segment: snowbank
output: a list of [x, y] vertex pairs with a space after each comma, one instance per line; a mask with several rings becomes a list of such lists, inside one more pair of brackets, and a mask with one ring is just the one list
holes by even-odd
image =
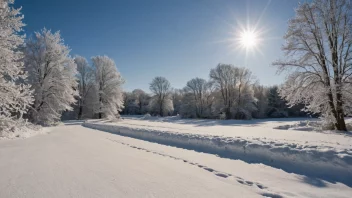
[[[327, 132], [329, 127], [329, 126], [324, 125], [323, 121], [319, 120], [303, 120], [297, 122], [281, 125], [273, 127], [273, 129], [288, 130], [308, 131], [325, 132]], [[346, 124], [347, 128], [349, 131], [350, 134], [352, 130], [352, 119], [350, 118], [346, 118]]]
[[318, 121], [299, 121], [299, 122], [291, 124], [282, 125], [275, 127], [274, 128], [274, 129], [287, 130], [292, 130], [309, 131], [322, 131], [322, 124]]
[[40, 134], [44, 134], [48, 132], [48, 127], [42, 127], [37, 125], [33, 125], [31, 126], [27, 126], [13, 132], [7, 132], [0, 135], [0, 140], [7, 139], [22, 139], [27, 138]]
[[50, 129], [50, 127], [41, 127], [43, 126], [33, 124], [24, 120], [18, 120], [15, 125], [17, 127], [13, 127], [12, 130], [6, 131], [0, 131], [0, 140], [9, 139], [22, 139], [34, 136], [39, 134], [43, 134], [47, 133]]
[[160, 128], [151, 129], [147, 127], [143, 128], [136, 128], [132, 126], [121, 126], [117, 124], [112, 124], [86, 121], [83, 126], [125, 136], [162, 144], [174, 146], [209, 153], [216, 154], [222, 157], [234, 159], [239, 159], [251, 163], [262, 163], [273, 167], [280, 168], [286, 171], [310, 176], [317, 177], [331, 181], [335, 181], [344, 183], [348, 185], [352, 185], [352, 149], [338, 149], [331, 147], [321, 147], [314, 145], [302, 145], [295, 143], [267, 141], [253, 139], [249, 140], [241, 137], [229, 137], [203, 134], [185, 133], [186, 132], [178, 133]]

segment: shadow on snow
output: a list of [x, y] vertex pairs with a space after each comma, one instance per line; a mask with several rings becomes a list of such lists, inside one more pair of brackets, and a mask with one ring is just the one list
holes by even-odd
[[[220, 151], [205, 146], [186, 144], [188, 143], [176, 143], [172, 141], [168, 140], [159, 139], [151, 137], [145, 136], [141, 137], [133, 134], [132, 133], [127, 135], [120, 132], [121, 131], [107, 130], [108, 129], [103, 130], [97, 129], [98, 130], [122, 136], [138, 139], [154, 143], [190, 150], [217, 155], [218, 157], [236, 160], [241, 160], [247, 163], [254, 164], [260, 163], [276, 168], [284, 170], [285, 172], [298, 174], [303, 176], [302, 181], [303, 182], [316, 187], [322, 188], [327, 186], [327, 182], [334, 183], [339, 182], [344, 184], [352, 188], [352, 179], [351, 172], [346, 172], [346, 174], [341, 173], [336, 173], [336, 175], [330, 171], [317, 171], [316, 167], [303, 166], [305, 168], [293, 166], [291, 161], [279, 161], [279, 162], [257, 155], [256, 156], [243, 154], [235, 153], [228, 151]], [[96, 128], [84, 125], [84, 126], [89, 128], [96, 129]]]

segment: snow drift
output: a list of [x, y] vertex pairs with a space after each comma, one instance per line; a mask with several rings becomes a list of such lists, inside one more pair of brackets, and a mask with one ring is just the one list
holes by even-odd
[[283, 143], [271, 141], [266, 142], [261, 140], [260, 141], [250, 140], [239, 137], [232, 137], [218, 136], [203, 134], [179, 133], [164, 131], [161, 129], [151, 129], [135, 128], [126, 126], [122, 126], [96, 122], [95, 123], [87, 121], [82, 125], [89, 128], [105, 131], [120, 135], [162, 144], [214, 154], [224, 157], [234, 159], [239, 159], [251, 163], [262, 163], [274, 167], [282, 169], [288, 172], [292, 172], [309, 176], [316, 177], [335, 182], [341, 182], [350, 186], [352, 185], [352, 151], [348, 149], [319, 148], [314, 145], [302, 145], [295, 143]]
[[43, 127], [29, 123], [21, 122], [17, 122], [17, 125], [19, 125], [15, 127], [13, 131], [0, 131], [0, 140], [9, 139], [22, 139], [27, 138], [40, 134], [44, 134], [48, 132], [49, 130], [49, 128], [47, 127]]

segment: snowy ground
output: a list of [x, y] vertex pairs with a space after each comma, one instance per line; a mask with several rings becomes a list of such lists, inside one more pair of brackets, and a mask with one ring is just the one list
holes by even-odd
[[152, 118], [145, 120], [140, 117], [130, 117], [118, 122], [112, 123], [102, 120], [94, 120], [83, 123], [86, 127], [103, 130], [117, 134], [167, 145], [215, 154], [222, 157], [233, 159], [239, 159], [248, 163], [260, 163], [285, 170], [285, 171], [323, 179], [333, 182], [341, 182], [352, 187], [352, 138], [351, 134], [339, 134], [331, 132], [324, 133], [311, 131], [283, 130], [273, 129], [283, 125], [291, 125], [296, 122], [301, 122], [303, 119], [250, 120], [252, 121], [237, 121], [201, 120], [179, 119], [176, 117], [156, 119], [158, 118]]
[[277, 197], [351, 197], [352, 188], [340, 183], [331, 183], [318, 179], [286, 172], [263, 164], [249, 164], [239, 160], [224, 159], [213, 155], [157, 144], [82, 127], [79, 122], [71, 122], [64, 126], [59, 126], [52, 129], [50, 133], [26, 139], [0, 141], [0, 197], [139, 197]]
[[19, 129], [13, 132], [1, 133], [0, 136], [0, 140], [11, 139], [22, 139], [27, 138], [38, 135], [43, 134], [49, 133], [52, 127], [40, 127], [42, 126], [29, 124], [27, 126], [19, 127]]

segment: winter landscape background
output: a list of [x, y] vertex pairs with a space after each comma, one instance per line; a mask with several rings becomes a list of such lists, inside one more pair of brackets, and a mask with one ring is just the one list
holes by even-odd
[[[56, 2], [51, 6], [65, 10], [59, 12], [70, 18], [33, 20], [39, 5], [39, 16], [53, 9], [47, 3], [36, 0], [32, 3], [10, 0], [0, 0], [0, 197], [275, 197], [350, 197], [352, 193], [352, 88], [352, 3], [348, 0], [318, 0], [298, 2], [266, 1], [242, 1], [235, 5], [226, 1], [196, 1], [188, 3], [183, 1], [164, 3], [156, 1], [148, 5], [141, 1], [125, 2], [104, 1], [92, 16], [92, 6], [82, 5], [81, 11], [73, 12], [72, 8], [83, 2]], [[159, 60], [145, 63], [149, 71], [140, 70], [135, 61], [140, 55], [122, 57], [123, 61], [130, 60], [132, 65], [121, 65], [113, 53], [118, 44], [112, 48], [106, 43], [118, 41], [111, 38], [111, 32], [116, 31], [111, 25], [117, 15], [113, 9], [130, 8], [137, 18], [145, 16], [153, 30], [146, 28], [143, 35], [172, 31], [170, 39], [166, 40], [149, 37], [139, 43], [127, 36], [122, 38], [131, 41], [126, 50], [136, 49], [140, 43], [143, 52], [155, 49], [170, 53]], [[188, 54], [194, 40], [202, 30], [206, 32], [209, 8], [213, 3], [215, 9], [234, 5], [235, 24], [229, 26], [228, 35], [221, 40], [208, 41], [226, 46], [229, 55], [236, 54], [236, 59], [207, 56], [204, 46], [194, 51], [194, 58], [202, 51], [207, 66], [201, 67], [190, 56], [179, 62], [168, 56], [177, 55], [173, 50], [187, 50]], [[75, 35], [78, 26], [68, 28], [73, 21], [82, 20], [82, 30], [98, 23], [87, 24], [93, 15], [102, 22], [100, 36], [91, 37], [93, 43], [100, 39], [101, 44], [92, 45], [95, 55], [86, 57], [87, 42], [75, 42], [79, 50], [72, 49], [62, 35]], [[126, 35], [132, 34], [131, 27], [146, 27], [130, 17], [124, 26]], [[269, 21], [274, 22], [273, 16], [286, 18], [285, 25], [279, 24], [271, 29], [262, 24]], [[163, 64], [164, 59], [184, 64], [191, 61], [195, 68]], [[100, 28], [96, 27], [81, 36], [86, 40]], [[261, 65], [261, 70], [253, 66], [272, 57], [268, 66]], [[173, 39], [188, 43], [188, 47], [173, 45]], [[287, 31], [278, 38], [274, 36], [274, 29]], [[157, 8], [163, 9], [156, 16], [163, 15], [163, 19], [150, 14]], [[54, 30], [67, 21], [64, 32]], [[245, 9], [248, 15], [239, 17], [239, 8]], [[276, 13], [268, 12], [281, 6], [283, 10]], [[186, 24], [195, 24], [194, 28], [181, 28]], [[143, 49], [142, 42], [154, 42]], [[170, 13], [183, 13], [183, 17], [176, 15], [170, 17]], [[148, 82], [137, 84], [152, 75]], [[169, 43], [168, 48], [161, 47], [163, 42]], [[181, 37], [187, 32], [192, 39]], [[273, 68], [278, 75], [270, 76]], [[121, 71], [127, 70], [127, 79]], [[166, 26], [163, 22], [169, 22], [173, 26]], [[121, 24], [121, 19], [116, 19], [116, 24]], [[44, 28], [32, 30], [39, 25]], [[109, 51], [99, 50], [103, 46]], [[276, 55], [269, 49], [276, 49]], [[30, 18], [26, 22], [26, 12]], [[275, 48], [278, 43], [283, 46]], [[78, 55], [80, 50], [84, 55]], [[188, 79], [189, 74], [195, 74]]]

